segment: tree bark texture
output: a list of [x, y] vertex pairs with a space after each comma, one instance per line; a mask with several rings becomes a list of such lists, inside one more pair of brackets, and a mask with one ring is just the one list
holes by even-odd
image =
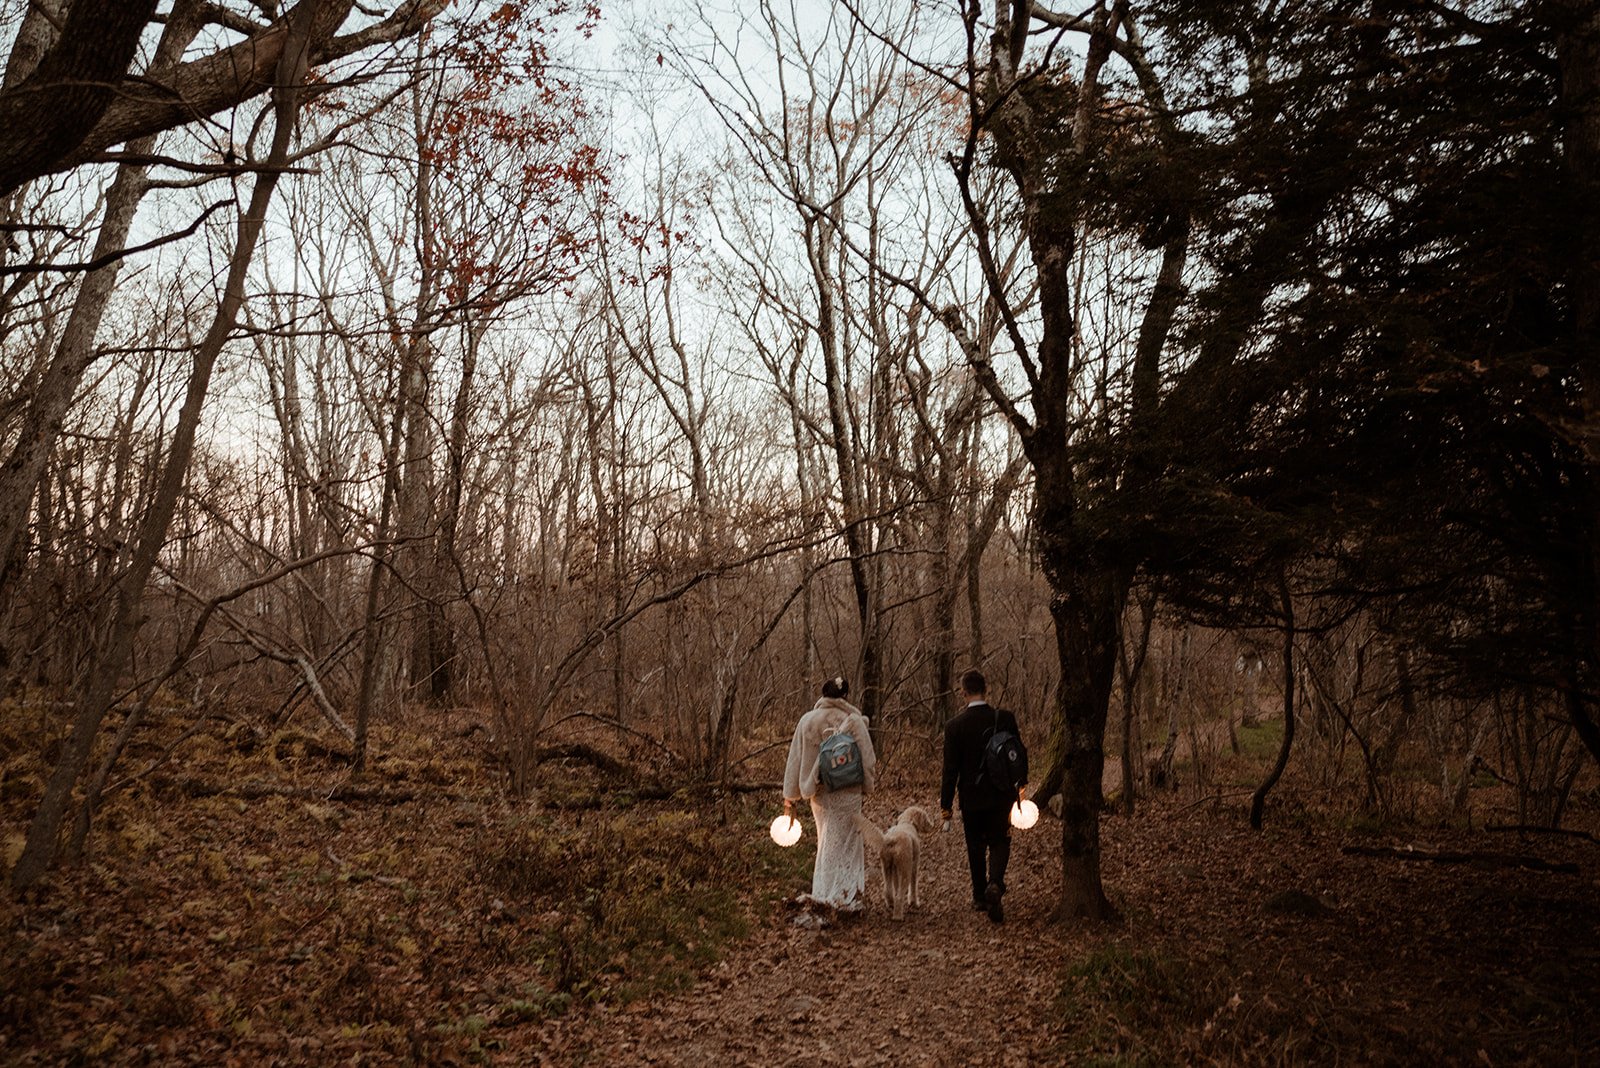
[[157, 5], [155, 0], [74, 0], [58, 37], [39, 59], [30, 74], [0, 93], [0, 169], [0, 194], [8, 194], [30, 179], [51, 171], [101, 122], [134, 58], [139, 40]]
[[91, 162], [114, 146], [211, 117], [271, 90], [286, 46], [303, 14], [315, 17], [310, 64], [319, 65], [415, 34], [448, 6], [448, 0], [405, 0], [388, 16], [353, 33], [333, 36], [353, 5], [325, 5], [319, 0], [303, 0], [242, 42], [184, 63], [159, 80], [127, 77], [140, 38], [158, 7], [155, 0], [77, 0], [72, 6], [60, 37], [41, 58], [32, 75], [0, 94], [0, 194], [7, 193], [34, 178]]
[[[1041, 564], [1052, 593], [1050, 609], [1056, 630], [1059, 673], [1054, 730], [1058, 763], [1046, 780], [1047, 791], [1059, 777], [1062, 806], [1062, 884], [1057, 914], [1062, 918], [1108, 919], [1115, 915], [1101, 883], [1099, 825], [1106, 722], [1130, 572], [1088, 544], [1080, 526], [1088, 485], [1073, 460], [1075, 378], [1073, 343], [1076, 335], [1073, 265], [1077, 247], [1077, 210], [1054, 170], [1066, 166], [1059, 153], [1081, 154], [1088, 136], [1100, 68], [1110, 51], [1105, 12], [1091, 37], [1071, 132], [1072, 148], [1046, 143], [1031, 105], [1020, 91], [1021, 69], [1033, 7], [1027, 0], [996, 0], [983, 97], [994, 110], [989, 122], [998, 162], [1011, 176], [1016, 192], [1022, 228], [1037, 277], [1039, 336], [1031, 358], [1014, 324], [1009, 330], [1031, 384], [1034, 420], [1030, 426], [1001, 390], [983, 352], [968, 351], [980, 380], [1016, 426], [1035, 476], [1034, 516]], [[988, 225], [968, 198], [970, 216], [983, 233]], [[990, 260], [985, 262], [992, 289], [998, 283]], [[975, 10], [968, 27], [975, 31]]]
[[[1057, 690], [1055, 734], [1063, 775], [1060, 789], [1062, 825], [1062, 885], [1057, 914], [1064, 919], [1108, 920], [1116, 914], [1105, 894], [1100, 876], [1100, 822], [1105, 731], [1121, 633], [1121, 622], [1131, 578], [1120, 568], [1095, 560], [1079, 534], [1078, 484], [1063, 446], [1051, 456], [1036, 445], [1036, 516], [1041, 564], [1052, 591], [1050, 610], [1055, 625], [1060, 676]], [[1041, 415], [1039, 434], [1055, 432], [1064, 443], [1067, 428]], [[1041, 342], [1041, 380], [1049, 377], [1050, 358]], [[1050, 340], [1050, 320], [1072, 305], [1063, 302], [1056, 313], [1045, 313], [1046, 340]]]

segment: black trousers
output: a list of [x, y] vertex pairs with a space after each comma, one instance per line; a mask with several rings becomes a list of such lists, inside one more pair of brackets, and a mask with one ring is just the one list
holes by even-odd
[[1009, 811], [1001, 806], [993, 809], [962, 810], [962, 820], [973, 890], [973, 901], [983, 901], [987, 886], [992, 882], [1005, 891], [1005, 875], [1010, 853], [1010, 830]]

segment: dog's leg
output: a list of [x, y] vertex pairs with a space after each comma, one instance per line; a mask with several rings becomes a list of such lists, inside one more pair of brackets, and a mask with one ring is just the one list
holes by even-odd
[[910, 861], [910, 901], [912, 907], [920, 909], [922, 905], [920, 898], [919, 883], [919, 872], [920, 842], [913, 838]]

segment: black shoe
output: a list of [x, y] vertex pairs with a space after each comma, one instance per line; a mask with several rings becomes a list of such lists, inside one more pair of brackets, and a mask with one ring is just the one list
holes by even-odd
[[1003, 890], [996, 884], [990, 884], [985, 891], [985, 905], [989, 918], [996, 924], [1003, 923], [1004, 917], [1002, 902]]
[[971, 906], [974, 911], [985, 911], [989, 908], [986, 900], [981, 898], [974, 898]]

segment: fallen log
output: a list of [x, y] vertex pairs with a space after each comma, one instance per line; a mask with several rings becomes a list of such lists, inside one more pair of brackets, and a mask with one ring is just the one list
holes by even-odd
[[620, 778], [639, 779], [643, 777], [637, 769], [595, 747], [578, 742], [545, 744], [537, 746], [534, 754], [537, 762], [542, 763], [559, 760], [575, 760], [587, 763], [604, 773]]
[[1435, 851], [1418, 849], [1411, 847], [1391, 847], [1348, 845], [1341, 848], [1344, 854], [1452, 864], [1469, 864], [1477, 867], [1496, 868], [1524, 868], [1534, 870], [1576, 874], [1581, 870], [1579, 864], [1567, 862], [1550, 862], [1536, 856], [1487, 852]]
[[1592, 842], [1599, 841], [1592, 833], [1582, 830], [1522, 824], [1489, 824], [1483, 829], [1493, 832], [1512, 832], [1520, 834], [1540, 834], [1570, 836], [1582, 838]]

